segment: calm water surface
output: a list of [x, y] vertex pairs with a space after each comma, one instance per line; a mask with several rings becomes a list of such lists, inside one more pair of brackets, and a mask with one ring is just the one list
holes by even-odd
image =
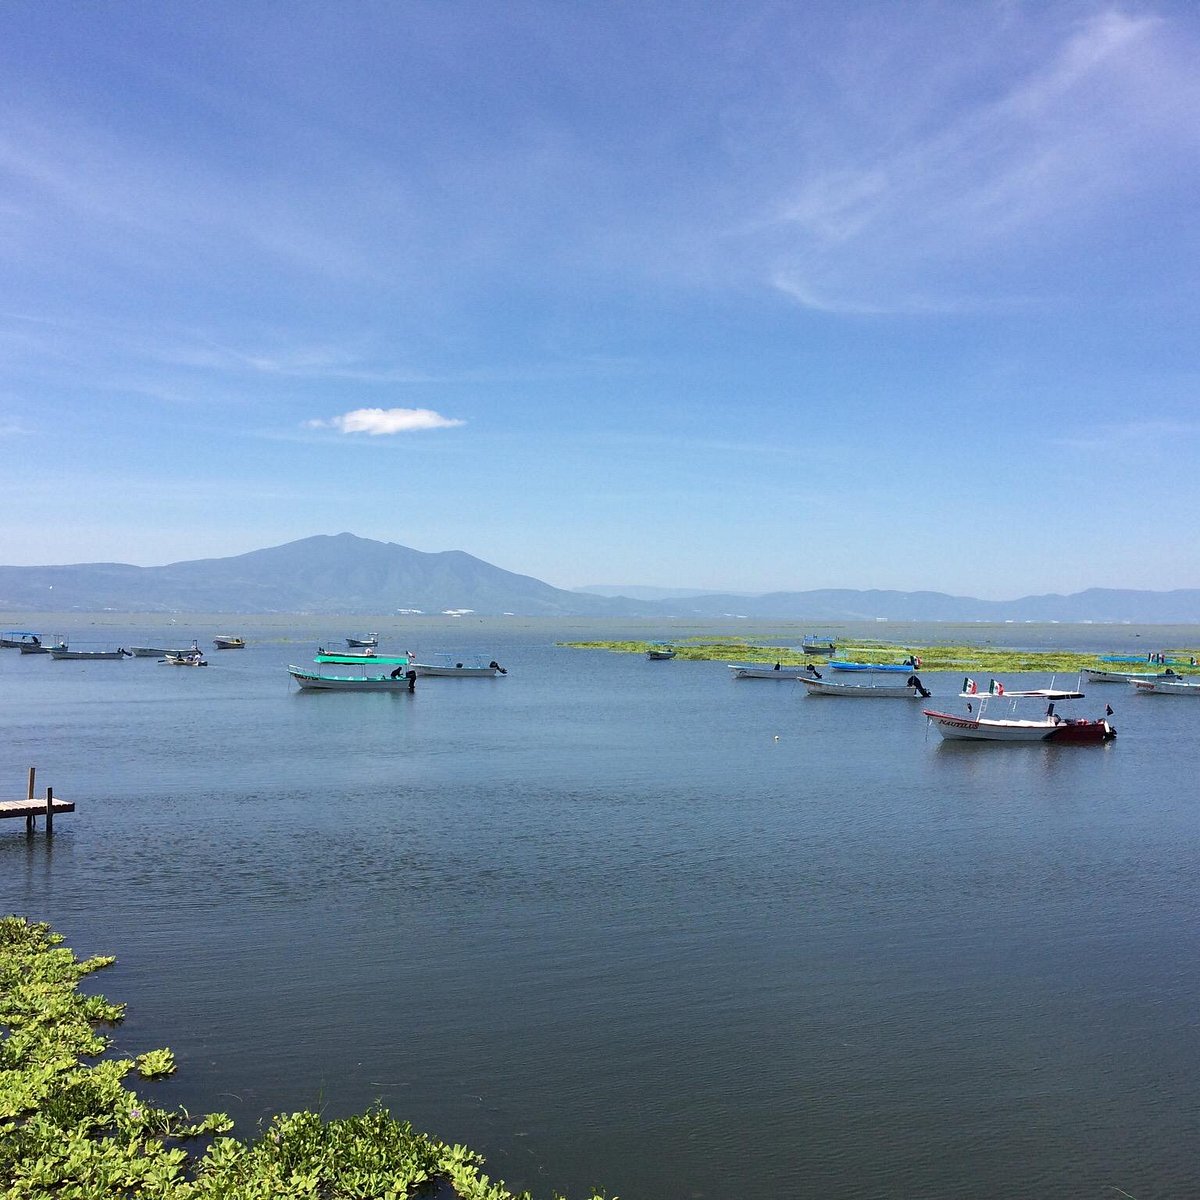
[[[0, 827], [0, 904], [58, 926], [78, 952], [118, 954], [101, 987], [130, 1006], [117, 1041], [134, 1050], [170, 1044], [182, 1069], [158, 1094], [164, 1102], [229, 1111], [247, 1132], [275, 1111], [315, 1105], [336, 1116], [380, 1101], [418, 1127], [483, 1150], [492, 1175], [542, 1197], [599, 1186], [628, 1199], [701, 1197], [1106, 1197], [1120, 1188], [1141, 1200], [1197, 1194], [1200, 1092], [1197, 758], [1200, 704], [1094, 686], [1084, 709], [1113, 705], [1120, 737], [1109, 747], [943, 745], [911, 703], [807, 699], [795, 684], [733, 682], [724, 666], [561, 649], [564, 638], [683, 637], [704, 628], [378, 619], [385, 649], [494, 656], [511, 671], [503, 680], [422, 680], [415, 695], [300, 695], [283, 669], [364, 626], [328, 618], [177, 619], [172, 642], [241, 632], [249, 649], [211, 654], [207, 671], [173, 670], [150, 660], [80, 664], [0, 652], [0, 792], [21, 795], [28, 765], [80, 810], [60, 820], [54, 841]], [[1015, 626], [879, 631], [872, 636], [1130, 651], [1200, 644], [1200, 631]], [[56, 618], [76, 642], [159, 643], [164, 618]], [[807, 629], [761, 626], [769, 640], [796, 642]], [[945, 698], [959, 677], [925, 678]], [[4, 622], [49, 631], [45, 617]]]

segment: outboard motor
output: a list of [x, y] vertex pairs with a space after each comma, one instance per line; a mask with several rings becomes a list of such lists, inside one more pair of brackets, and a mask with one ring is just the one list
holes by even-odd
[[907, 681], [907, 686], [915, 688], [922, 698], [930, 698], [931, 692], [925, 688], [916, 674], [911, 674]]
[[500, 665], [494, 658], [489, 664], [489, 668], [499, 671], [500, 674], [507, 674], [506, 669], [500, 666]]

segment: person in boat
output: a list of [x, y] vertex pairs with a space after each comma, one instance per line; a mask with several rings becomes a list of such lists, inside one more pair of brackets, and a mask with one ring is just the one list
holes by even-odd
[[806, 669], [810, 676], [819, 680], [823, 678], [823, 677], [813, 664], [808, 664]]
[[777, 661], [774, 665], [772, 669], [775, 671], [781, 671], [781, 662]]
[[398, 665], [390, 674], [391, 679], [399, 679], [405, 676], [405, 665]]
[[31, 637], [31, 641], [32, 645], [37, 646], [41, 646], [40, 637], [34, 633]]

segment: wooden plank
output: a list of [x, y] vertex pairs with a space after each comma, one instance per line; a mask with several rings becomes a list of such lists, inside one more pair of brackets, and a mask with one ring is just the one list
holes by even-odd
[[[47, 804], [45, 800], [27, 800], [0, 801], [0, 818], [36, 815], [44, 815], [47, 810]], [[55, 797], [52, 802], [53, 813], [71, 812], [75, 811], [75, 804]]]

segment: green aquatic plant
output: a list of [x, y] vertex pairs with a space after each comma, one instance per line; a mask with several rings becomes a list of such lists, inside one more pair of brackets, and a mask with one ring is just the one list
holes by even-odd
[[[1073, 676], [1085, 668], [1098, 668], [1106, 665], [1098, 655], [1064, 651], [1037, 651], [982, 645], [960, 644], [901, 645], [873, 640], [856, 640], [851, 643], [839, 643], [836, 656], [840, 659], [898, 664], [913, 654], [920, 658], [920, 671], [986, 671], [994, 674], [1035, 672]], [[822, 663], [825, 659], [808, 656], [793, 647], [768, 645], [739, 639], [702, 640], [689, 638], [686, 643], [676, 642], [677, 659], [713, 661], [765, 662], [789, 665], [806, 662]], [[605, 650], [618, 653], [645, 653], [650, 642], [569, 642], [561, 644], [569, 648]], [[1196, 649], [1186, 648], [1168, 652], [1167, 656], [1187, 662], [1191, 657], [1200, 657]]]
[[[125, 1007], [77, 990], [81, 978], [114, 962], [111, 957], [78, 960], [50, 927], [15, 916], [0, 919], [0, 1199], [5, 1200], [126, 1200], [131, 1197], [150, 1200], [408, 1200], [433, 1183], [450, 1183], [460, 1200], [530, 1200], [482, 1174], [483, 1158], [472, 1150], [421, 1134], [379, 1106], [359, 1115], [329, 1121], [310, 1111], [276, 1116], [256, 1139], [229, 1136], [233, 1123], [221, 1112], [194, 1119], [182, 1109], [169, 1110], [149, 1103], [125, 1083], [130, 1072], [156, 1079], [175, 1073], [176, 1063], [169, 1049], [150, 1050], [132, 1058], [104, 1058], [112, 1040], [98, 1028], [121, 1022]], [[208, 1143], [200, 1154], [185, 1147], [201, 1137]]]

